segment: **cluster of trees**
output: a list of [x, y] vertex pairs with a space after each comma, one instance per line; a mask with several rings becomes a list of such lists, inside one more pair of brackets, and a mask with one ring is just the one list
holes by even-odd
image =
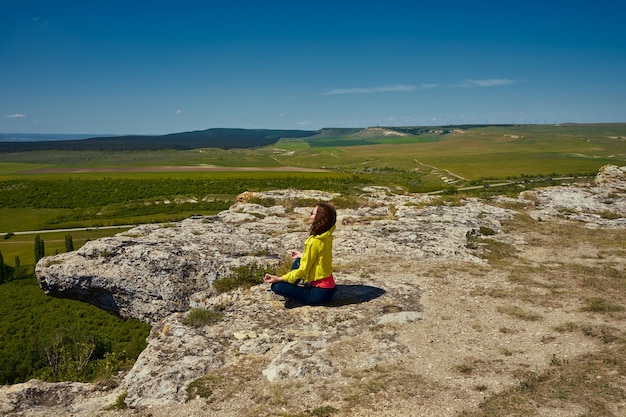
[[0, 250], [0, 284], [14, 280], [17, 280], [27, 278], [30, 274], [28, 270], [21, 265], [21, 261], [19, 256], [16, 256], [14, 260], [14, 266], [11, 266], [5, 262], [4, 257]]
[[14, 384], [34, 378], [52, 382], [71, 380], [87, 382], [112, 376], [118, 371], [132, 365], [145, 346], [149, 328], [147, 324], [134, 320], [119, 318], [88, 304], [72, 300], [59, 299], [44, 295], [32, 273], [27, 278], [4, 283], [0, 287], [0, 384]]
[[[52, 382], [68, 380], [85, 382], [108, 377], [124, 367], [130, 366], [145, 347], [149, 326], [136, 320], [121, 319], [93, 306], [78, 301], [58, 299], [45, 295], [38, 286], [32, 266], [22, 266], [18, 255], [13, 268], [6, 263], [0, 250], [0, 384], [13, 384], [36, 378]], [[34, 240], [35, 261], [44, 257], [45, 241], [37, 234]], [[71, 234], [65, 234], [65, 251], [74, 251], [74, 244]]]
[[[28, 271], [27, 268], [22, 267], [20, 257], [16, 256], [14, 260], [14, 267], [12, 267], [5, 262], [2, 252], [0, 250], [0, 284], [10, 281], [27, 278], [32, 275], [32, 271]], [[34, 239], [34, 258], [36, 263], [45, 256], [45, 243], [38, 233]], [[74, 250], [74, 245], [72, 235], [68, 233], [65, 236], [65, 251], [70, 252]]]

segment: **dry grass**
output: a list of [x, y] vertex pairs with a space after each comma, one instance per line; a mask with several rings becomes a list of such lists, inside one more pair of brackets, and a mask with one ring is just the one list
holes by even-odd
[[529, 371], [519, 372], [519, 385], [488, 397], [480, 406], [478, 410], [461, 412], [460, 417], [490, 417], [494, 416], [525, 417], [555, 415], [563, 411], [574, 410], [574, 413], [566, 415], [593, 417], [618, 417], [618, 406], [626, 401], [623, 377], [626, 373], [626, 350], [623, 342], [611, 344], [600, 352], [586, 355], [569, 360], [553, 358], [551, 368], [541, 373]]
[[[471, 295], [498, 299], [498, 312], [527, 321], [541, 320], [541, 315], [530, 309], [559, 309], [572, 312], [582, 322], [568, 322], [554, 328], [559, 333], [578, 333], [602, 343], [603, 349], [568, 359], [554, 355], [548, 370], [532, 371], [522, 368], [513, 371], [519, 382], [513, 387], [486, 397], [477, 408], [460, 412], [461, 417], [521, 416], [525, 417], [540, 416], [615, 417], [623, 415], [626, 409], [626, 332], [623, 325], [626, 307], [626, 276], [623, 262], [626, 252], [626, 230], [597, 230], [586, 228], [584, 224], [564, 221], [537, 222], [522, 214], [506, 225], [505, 229], [508, 234], [524, 236], [529, 246], [520, 253], [510, 252], [496, 258], [498, 268], [508, 270], [508, 283], [474, 289]], [[460, 372], [474, 372], [475, 364], [463, 364], [456, 369]], [[505, 349], [503, 355], [515, 355], [515, 350]], [[503, 327], [500, 332], [507, 333], [512, 329]], [[605, 324], [597, 324], [601, 319]]]

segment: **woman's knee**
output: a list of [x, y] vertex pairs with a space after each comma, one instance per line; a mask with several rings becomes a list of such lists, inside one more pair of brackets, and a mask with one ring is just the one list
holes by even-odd
[[276, 282], [271, 285], [271, 289], [277, 294], [288, 297], [292, 297], [301, 298], [301, 288], [300, 288], [293, 284], [285, 282]]

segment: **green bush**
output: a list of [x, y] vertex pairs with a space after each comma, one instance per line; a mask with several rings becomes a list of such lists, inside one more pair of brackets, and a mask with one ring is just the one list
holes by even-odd
[[371, 204], [364, 198], [353, 195], [344, 195], [342, 196], [336, 197], [331, 200], [331, 202], [336, 208], [341, 209], [357, 209], [361, 207], [365, 207]]
[[582, 308], [583, 311], [592, 312], [606, 313], [613, 312], [620, 312], [625, 310], [625, 307], [602, 298], [596, 298], [591, 298], [587, 300], [587, 304]]
[[125, 401], [127, 394], [125, 390], [124, 392], [120, 393], [116, 399], [115, 403], [105, 407], [104, 410], [105, 411], [122, 410], [127, 408]]
[[213, 324], [223, 319], [223, 314], [220, 310], [215, 308], [211, 310], [202, 308], [194, 308], [188, 312], [182, 322], [183, 324], [196, 327], [199, 327]]
[[206, 375], [189, 383], [186, 389], [186, 401], [190, 401], [196, 398], [203, 398], [208, 399], [212, 395], [214, 390], [221, 380], [219, 376], [215, 375]]
[[264, 267], [254, 263], [250, 265], [243, 265], [231, 268], [232, 275], [228, 277], [217, 279], [212, 283], [213, 288], [219, 292], [217, 293], [224, 293], [239, 288], [249, 288], [252, 286], [257, 285], [263, 282], [263, 278], [266, 273], [274, 274], [276, 269]]
[[488, 236], [495, 235], [496, 233], [496, 231], [489, 227], [485, 226], [480, 226], [479, 230], [481, 235]]

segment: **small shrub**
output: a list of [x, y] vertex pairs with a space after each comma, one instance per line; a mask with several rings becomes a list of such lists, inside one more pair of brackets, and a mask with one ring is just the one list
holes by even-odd
[[587, 304], [582, 308], [582, 311], [591, 312], [598, 312], [603, 313], [624, 311], [625, 309], [624, 307], [618, 304], [613, 303], [602, 298], [592, 298], [587, 300]]
[[622, 216], [617, 213], [610, 211], [605, 211], [600, 214], [601, 218], [609, 220], [615, 220], [621, 218]]
[[541, 315], [523, 310], [522, 308], [515, 306], [501, 306], [497, 308], [497, 311], [526, 321], [537, 321], [541, 319]]
[[249, 288], [252, 286], [257, 285], [263, 282], [263, 276], [267, 273], [275, 274], [275, 269], [264, 267], [254, 263], [250, 265], [243, 265], [231, 268], [232, 275], [228, 277], [217, 279], [212, 283], [213, 288], [220, 293], [227, 292], [239, 288]]
[[474, 369], [472, 366], [464, 364], [460, 365], [455, 366], [455, 370], [460, 373], [467, 375], [472, 373]]
[[281, 201], [280, 200], [280, 204], [284, 207], [287, 212], [293, 212], [295, 208], [306, 207], [314, 207], [319, 201], [318, 199], [308, 198], [288, 198]]
[[215, 388], [220, 381], [220, 377], [215, 375], [206, 375], [202, 377], [195, 380], [188, 384], [186, 391], [186, 401], [190, 401], [196, 398], [203, 398], [207, 399], [212, 395]]
[[481, 234], [482, 235], [487, 236], [494, 235], [497, 233], [492, 228], [485, 226], [480, 226], [479, 230]]
[[623, 337], [619, 336], [619, 330], [613, 327], [608, 326], [604, 325], [585, 325], [581, 327], [582, 333], [586, 336], [594, 338], [600, 340], [605, 344], [612, 343], [618, 341], [624, 341]]
[[330, 417], [330, 415], [338, 412], [339, 410], [331, 406], [321, 406], [311, 410], [310, 414], [313, 416], [322, 417]]
[[194, 308], [188, 312], [182, 322], [186, 325], [197, 327], [213, 324], [223, 319], [223, 313], [217, 309], [210, 310], [202, 308]]
[[271, 198], [250, 197], [247, 201], [247, 203], [260, 205], [264, 207], [272, 207], [276, 205], [276, 200], [272, 198]]
[[104, 411], [122, 410], [127, 408], [125, 401], [127, 395], [126, 391], [124, 391], [117, 397], [115, 403], [104, 408]]
[[481, 252], [480, 257], [489, 261], [494, 262], [500, 261], [506, 258], [513, 257], [515, 254], [515, 248], [510, 244], [496, 241], [488, 239], [481, 239], [479, 243], [482, 243], [481, 248]]
[[361, 207], [366, 207], [371, 204], [364, 198], [353, 195], [343, 195], [345, 196], [334, 197], [330, 202], [338, 209], [357, 209]]

